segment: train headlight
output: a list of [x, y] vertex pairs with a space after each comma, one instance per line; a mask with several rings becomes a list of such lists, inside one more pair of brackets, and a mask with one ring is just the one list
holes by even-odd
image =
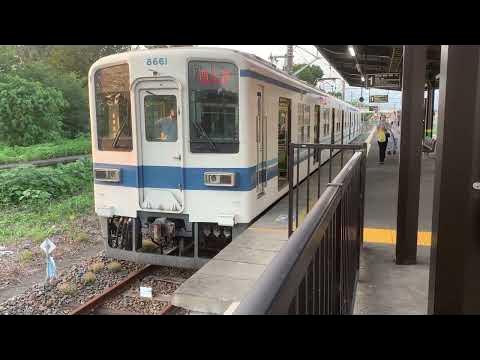
[[216, 226], [214, 226], [213, 231], [214, 236], [218, 238], [220, 236], [221, 232], [221, 231], [220, 227]]
[[205, 172], [204, 175], [204, 182], [206, 186], [224, 186], [231, 187], [235, 186], [235, 173], [221, 172]]
[[120, 170], [118, 169], [109, 169], [95, 168], [94, 171], [95, 179], [96, 181], [109, 182], [120, 182]]
[[202, 231], [205, 237], [209, 237], [211, 233], [212, 233], [211, 228], [209, 225], [205, 225], [202, 227]]
[[231, 237], [231, 229], [226, 227], [223, 230], [224, 235], [227, 239]]

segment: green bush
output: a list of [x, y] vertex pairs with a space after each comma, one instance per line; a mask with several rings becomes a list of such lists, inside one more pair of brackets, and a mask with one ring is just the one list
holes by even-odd
[[68, 195], [73, 195], [92, 188], [93, 181], [92, 162], [88, 159], [54, 167], [44, 167], [38, 168], [31, 166], [23, 166], [10, 170], [0, 171], [0, 205], [18, 205], [32, 203], [44, 203], [52, 199]]
[[63, 129], [67, 137], [72, 137], [80, 133], [88, 131], [89, 127], [88, 90], [84, 85], [84, 82], [74, 72], [64, 72], [57, 68], [45, 62], [38, 61], [26, 64], [18, 68], [15, 73], [25, 79], [32, 81], [37, 81], [41, 83], [45, 86], [54, 88], [60, 90], [68, 104], [63, 111], [62, 124]]
[[0, 82], [0, 139], [5, 143], [9, 145], [30, 145], [56, 139], [60, 136], [61, 130], [61, 122], [64, 110], [67, 104], [61, 92], [57, 89], [46, 87], [39, 83], [23, 79], [15, 75], [6, 75], [1, 77]]
[[10, 146], [0, 145], [0, 164], [4, 164], [37, 160], [76, 155], [91, 154], [91, 141], [90, 137], [85, 136], [81, 136], [74, 139], [62, 139], [56, 142], [50, 143], [39, 144], [28, 146]]

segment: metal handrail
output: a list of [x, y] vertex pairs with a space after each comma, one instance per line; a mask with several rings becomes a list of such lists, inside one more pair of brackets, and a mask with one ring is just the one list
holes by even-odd
[[[301, 225], [291, 236], [285, 245], [267, 267], [250, 292], [241, 302], [234, 313], [238, 315], [247, 314], [285, 314], [298, 311], [298, 296], [302, 283], [307, 290], [309, 282], [320, 281], [313, 275], [309, 275], [310, 265], [318, 266], [318, 256], [319, 250], [325, 240], [326, 232], [330, 231], [333, 221], [336, 225], [338, 221], [336, 214], [339, 208], [345, 212], [345, 207], [339, 206], [351, 184], [358, 179], [358, 219], [351, 219], [359, 222], [355, 235], [354, 247], [352, 253], [351, 264], [345, 264], [345, 258], [342, 264], [350, 267], [351, 273], [346, 275], [339, 263], [341, 274], [335, 274], [339, 292], [348, 292], [349, 299], [337, 299], [337, 294], [331, 294], [337, 300], [330, 310], [322, 312], [319, 308], [320, 299], [308, 299], [304, 308], [310, 307], [316, 311], [307, 311], [303, 313], [351, 313], [353, 309], [354, 290], [359, 263], [358, 259], [359, 247], [362, 242], [365, 175], [365, 145], [361, 145], [362, 151], [356, 152], [339, 173], [323, 193], [310, 211]], [[311, 296], [318, 296], [320, 291], [318, 286], [313, 286]], [[296, 309], [292, 310], [292, 299], [295, 299]], [[347, 236], [340, 235], [341, 240], [349, 241]], [[307, 277], [314, 276], [313, 280]], [[340, 229], [346, 233], [348, 230]], [[340, 249], [345, 245], [340, 244]], [[343, 248], [348, 253], [349, 249]]]

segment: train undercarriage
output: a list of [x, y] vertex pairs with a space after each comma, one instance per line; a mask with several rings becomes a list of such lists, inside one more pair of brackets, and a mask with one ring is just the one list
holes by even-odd
[[240, 230], [241, 226], [230, 227], [209, 223], [190, 223], [187, 216], [179, 215], [174, 217], [170, 214], [166, 216], [150, 213], [142, 213], [136, 218], [115, 216], [111, 217], [100, 217], [101, 226], [105, 244], [106, 255], [115, 258], [133, 261], [140, 263], [191, 268], [198, 268], [217, 254], [230, 243]]

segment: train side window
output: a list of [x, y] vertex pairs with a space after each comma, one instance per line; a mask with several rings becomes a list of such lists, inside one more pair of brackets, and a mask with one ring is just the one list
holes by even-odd
[[304, 120], [303, 143], [309, 143], [310, 141], [310, 119], [311, 121], [310, 114], [310, 105], [304, 105]]
[[327, 136], [329, 132], [329, 121], [328, 117], [329, 111], [327, 107], [326, 109], [322, 109], [323, 115], [324, 127], [324, 131], [323, 136]]
[[94, 78], [96, 119], [97, 127], [97, 135], [98, 149], [102, 151], [130, 151], [133, 149], [132, 138], [132, 129], [131, 108], [130, 93], [129, 70], [128, 64], [122, 64], [101, 69], [96, 72]]
[[145, 120], [146, 137], [147, 141], [172, 142], [176, 142], [178, 138], [177, 129], [177, 113], [176, 115], [177, 104], [176, 95], [148, 95], [144, 97]]
[[299, 103], [297, 107], [297, 113], [298, 118], [297, 127], [297, 142], [299, 143], [303, 143], [304, 135], [304, 105], [300, 103]]

